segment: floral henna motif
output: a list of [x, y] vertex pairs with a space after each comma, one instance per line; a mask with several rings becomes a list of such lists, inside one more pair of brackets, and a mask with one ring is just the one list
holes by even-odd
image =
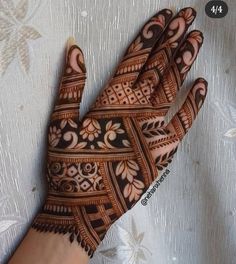
[[80, 132], [80, 136], [81, 134], [83, 139], [87, 139], [87, 137], [89, 141], [92, 141], [99, 136], [100, 133], [101, 135], [101, 128], [97, 120], [93, 118], [86, 118], [82, 125], [82, 130]]
[[46, 202], [33, 224], [34, 228], [41, 231], [69, 234], [71, 243], [76, 240], [91, 257], [111, 225], [128, 210], [134, 206], [141, 196], [149, 187], [160, 171], [170, 163], [180, 142], [191, 126], [204, 101], [206, 94], [207, 84], [205, 80], [200, 78], [195, 83], [183, 105], [168, 125], [164, 123], [164, 118], [178, 91], [193, 63], [203, 42], [202, 33], [193, 30], [185, 39], [185, 34], [196, 15], [195, 11], [191, 8], [184, 8], [172, 19], [172, 11], [165, 9], [161, 11], [148, 21], [127, 50], [124, 57], [111, 80], [100, 95], [93, 106], [83, 119], [79, 120], [79, 107], [86, 77], [86, 71], [82, 52], [74, 43], [68, 47], [66, 65], [60, 86], [58, 99], [53, 112], [48, 132], [47, 178], [49, 186], [48, 194]]
[[128, 180], [124, 188], [123, 193], [124, 197], [129, 199], [129, 202], [135, 201], [139, 200], [145, 186], [143, 182], [135, 178], [138, 174], [138, 171], [140, 171], [140, 169], [136, 161], [132, 160], [127, 160], [129, 161], [123, 161], [119, 162], [116, 168], [115, 172], [117, 177], [122, 176], [120, 177], [124, 180]]

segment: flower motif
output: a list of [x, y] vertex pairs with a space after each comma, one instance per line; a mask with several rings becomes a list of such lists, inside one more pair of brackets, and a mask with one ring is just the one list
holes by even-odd
[[52, 162], [52, 163], [48, 165], [48, 170], [49, 174], [53, 177], [53, 176], [62, 177], [65, 175], [66, 168], [66, 164], [63, 162]]
[[[0, 19], [0, 41], [5, 41], [5, 42], [1, 51], [1, 58], [0, 62], [1, 68], [1, 73], [4, 74], [7, 68], [16, 56], [18, 54], [19, 61], [24, 71], [27, 72], [29, 71], [30, 62], [29, 53], [28, 40], [35, 40], [41, 37], [40, 33], [39, 33], [32, 27], [26, 24], [33, 16], [27, 17], [28, 5], [29, 5], [28, 0], [20, 0], [16, 6], [14, 4], [12, 0], [4, 0], [0, 2], [0, 12], [1, 10]], [[35, 5], [37, 6], [32, 14], [38, 9], [39, 5]]]
[[120, 161], [117, 166], [116, 169], [116, 174], [117, 176], [121, 175], [122, 179], [128, 178], [126, 179], [130, 182], [133, 182], [133, 177], [137, 176], [137, 172], [139, 169], [139, 167], [137, 163], [133, 160], [130, 160], [126, 161]]
[[98, 164], [94, 162], [89, 163], [83, 162], [78, 164], [78, 170], [80, 174], [80, 176], [87, 178], [90, 178], [96, 176], [96, 175], [98, 171]]
[[74, 192], [78, 192], [79, 188], [79, 186], [76, 181], [76, 180], [69, 178], [62, 178], [64, 179], [60, 181], [59, 186], [59, 191], [62, 192], [68, 192], [66, 193], [71, 192], [69, 193]]
[[117, 225], [117, 230], [121, 240], [121, 243], [115, 247], [107, 248], [109, 249], [99, 251], [100, 255], [101, 254], [112, 261], [112, 264], [117, 257], [117, 260], [121, 263], [133, 264], [146, 263], [150, 263], [147, 259], [147, 254], [152, 255], [148, 248], [147, 248], [142, 244], [143, 242], [144, 237], [145, 233], [143, 232], [138, 232], [134, 219], [132, 217], [131, 232], [128, 231], [121, 227], [122, 226]]
[[80, 134], [84, 140], [85, 139], [88, 138], [89, 141], [92, 141], [99, 136], [100, 133], [101, 135], [101, 129], [100, 125], [96, 119], [90, 118], [86, 118], [83, 122], [82, 126], [83, 128], [80, 132]]
[[129, 202], [132, 202], [133, 200], [138, 201], [143, 192], [144, 187], [145, 187], [144, 183], [139, 180], [135, 179], [133, 179], [132, 183], [127, 183], [123, 191], [123, 194], [125, 198], [129, 198]]
[[49, 144], [53, 147], [57, 146], [62, 135], [61, 133], [61, 129], [57, 129], [56, 126], [52, 126], [54, 127], [50, 127], [49, 130], [48, 141], [49, 139]]

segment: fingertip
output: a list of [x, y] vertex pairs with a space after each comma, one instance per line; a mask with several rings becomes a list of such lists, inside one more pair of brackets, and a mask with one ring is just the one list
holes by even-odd
[[72, 46], [76, 44], [75, 38], [72, 36], [70, 36], [67, 41], [67, 46]]
[[193, 30], [189, 32], [186, 38], [187, 40], [194, 39], [199, 43], [202, 45], [204, 40], [204, 36], [202, 32], [199, 30]]
[[182, 9], [179, 12], [179, 16], [184, 18], [184, 19], [186, 22], [186, 24], [191, 25], [194, 20], [196, 17], [197, 13], [195, 9], [191, 7], [186, 7]]
[[189, 14], [189, 13], [193, 13], [192, 14], [195, 18], [197, 14], [197, 12], [193, 7], [189, 6], [187, 7], [185, 7], [180, 10], [180, 13], [182, 11]]
[[205, 89], [207, 93], [208, 84], [207, 80], [202, 77], [200, 77], [196, 79], [193, 85], [194, 88], [196, 85], [201, 85], [202, 89]]
[[170, 16], [174, 15], [173, 14], [173, 10], [171, 9], [166, 8], [166, 9], [161, 10], [160, 12], [164, 13]]
[[205, 100], [207, 93], [208, 82], [203, 78], [201, 77], [196, 79], [192, 87], [190, 92], [191, 98], [194, 98], [195, 103], [198, 110], [199, 111], [203, 104]]

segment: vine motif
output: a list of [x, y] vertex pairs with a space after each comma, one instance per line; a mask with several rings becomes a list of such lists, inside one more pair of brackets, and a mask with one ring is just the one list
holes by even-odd
[[164, 126], [164, 121], [155, 121], [153, 122], [147, 122], [143, 124], [141, 128], [143, 133], [146, 138], [151, 138], [155, 136], [161, 135], [165, 135], [169, 134], [169, 131], [166, 129], [159, 129]]
[[143, 192], [143, 190], [145, 186], [143, 182], [135, 178], [137, 176], [137, 172], [140, 170], [138, 164], [133, 160], [129, 160], [127, 161], [120, 161], [117, 166], [115, 172], [116, 176], [120, 176], [121, 175], [122, 180], [127, 180], [128, 182], [125, 186], [123, 190], [123, 193], [124, 197], [129, 199], [129, 202], [135, 201], [139, 200], [139, 199]]
[[177, 147], [176, 147], [173, 149], [168, 153], [162, 154], [156, 157], [155, 162], [155, 164], [158, 170], [160, 170], [160, 171], [167, 167], [172, 160], [174, 155], [177, 151]]
[[106, 132], [104, 136], [104, 142], [100, 141], [97, 142], [97, 144], [100, 148], [105, 149], [110, 149], [114, 148], [109, 141], [113, 141], [117, 138], [117, 134], [122, 134], [126, 132], [124, 130], [120, 128], [121, 124], [119, 123], [112, 124], [112, 121], [109, 121], [106, 125]]

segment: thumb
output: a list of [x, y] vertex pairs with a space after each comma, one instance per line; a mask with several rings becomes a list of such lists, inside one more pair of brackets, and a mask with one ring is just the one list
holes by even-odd
[[66, 55], [66, 61], [64, 69], [59, 88], [58, 98], [57, 98], [52, 117], [53, 120], [58, 119], [71, 118], [79, 120], [79, 108], [85, 83], [86, 77], [86, 70], [84, 62], [84, 56], [81, 49], [77, 46], [74, 38], [70, 37], [67, 42]]

